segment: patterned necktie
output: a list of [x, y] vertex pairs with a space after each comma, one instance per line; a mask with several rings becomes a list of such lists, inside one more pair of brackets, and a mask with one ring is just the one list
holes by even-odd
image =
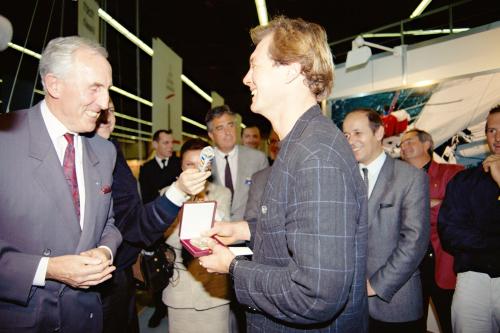
[[68, 143], [66, 148], [64, 157], [63, 162], [63, 167], [65, 178], [67, 182], [71, 192], [74, 205], [76, 213], [78, 220], [80, 219], [80, 202], [76, 171], [75, 158], [74, 139], [74, 135], [67, 132], [64, 136]]
[[234, 193], [234, 189], [233, 185], [231, 172], [228, 158], [229, 156], [230, 155], [225, 155], [226, 164], [225, 169], [225, 187], [227, 187], [231, 192], [232, 197]]
[[368, 173], [368, 169], [366, 168], [362, 168], [363, 174], [363, 179], [366, 186], [367, 192], [368, 195], [369, 193], [369, 184]]

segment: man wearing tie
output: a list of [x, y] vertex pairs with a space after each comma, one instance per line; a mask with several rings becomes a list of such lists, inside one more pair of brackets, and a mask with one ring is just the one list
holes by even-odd
[[231, 221], [242, 221], [248, 197], [248, 193], [251, 182], [251, 178], [254, 173], [268, 167], [268, 162], [264, 153], [260, 151], [240, 145], [236, 145], [236, 122], [235, 115], [226, 104], [212, 109], [208, 112], [205, 119], [207, 126], [209, 138], [213, 140], [215, 147], [215, 157], [212, 168], [212, 172], [214, 179], [214, 183], [225, 186], [232, 192]]
[[108, 90], [112, 83], [111, 67], [106, 59], [107, 51], [99, 45], [79, 37], [65, 37], [52, 40], [41, 55], [39, 70], [45, 92], [45, 100], [31, 108], [11, 113], [0, 118], [0, 181], [3, 189], [0, 193], [0, 304], [0, 332], [99, 332], [102, 328], [102, 309], [98, 294], [91, 287], [109, 279], [114, 269], [111, 265], [114, 254], [122, 239], [113, 222], [111, 192], [112, 176], [116, 153], [112, 144], [97, 136], [84, 136], [80, 134], [94, 131], [99, 113], [108, 107]]
[[174, 139], [171, 130], [159, 129], [153, 135], [153, 141], [152, 143], [155, 150], [155, 157], [143, 165], [140, 170], [139, 180], [141, 188], [142, 199], [145, 204], [151, 202], [159, 196], [159, 190], [172, 184], [181, 173], [181, 167], [179, 158], [177, 158], [173, 152]]
[[430, 222], [428, 178], [424, 172], [404, 162], [393, 159], [384, 152], [382, 145], [384, 130], [381, 118], [378, 113], [370, 109], [357, 109], [347, 115], [343, 124], [343, 130], [359, 163], [360, 171], [367, 186], [368, 196], [368, 239], [367, 288], [370, 319], [369, 324], [370, 332], [396, 333], [401, 332], [419, 332], [419, 320], [423, 314], [422, 293], [418, 267], [427, 249], [429, 241]]

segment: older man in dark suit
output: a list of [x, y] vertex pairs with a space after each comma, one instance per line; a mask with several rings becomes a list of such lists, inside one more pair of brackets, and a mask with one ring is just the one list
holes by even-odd
[[0, 194], [0, 305], [0, 332], [99, 332], [102, 328], [102, 309], [98, 294], [91, 287], [109, 279], [114, 269], [111, 265], [113, 256], [122, 239], [113, 222], [111, 193], [112, 175], [116, 153], [112, 144], [97, 136], [87, 137], [79, 134], [93, 131], [100, 112], [108, 107], [108, 90], [112, 83], [111, 67], [106, 59], [107, 53], [100, 45], [78, 37], [66, 37], [53, 40], [45, 48], [40, 61], [40, 74], [46, 94], [44, 101], [30, 109], [14, 112], [0, 118], [0, 183], [2, 187]]
[[359, 109], [347, 114], [343, 124], [343, 131], [348, 139], [359, 165], [358, 173], [362, 174], [367, 185], [368, 197], [368, 244], [367, 287], [370, 318], [370, 332], [398, 333], [403, 332], [420, 332], [419, 320], [423, 314], [423, 306], [420, 275], [418, 267], [427, 249], [430, 231], [429, 190], [429, 180], [424, 172], [402, 161], [393, 159], [384, 152], [382, 145], [384, 130], [381, 118], [375, 111], [368, 109]]
[[324, 29], [318, 25], [301, 20], [278, 17], [265, 26], [252, 29], [252, 39], [257, 46], [250, 58], [250, 69], [244, 79], [253, 96], [251, 110], [267, 117], [282, 140], [280, 153], [273, 165], [260, 204], [257, 221], [254, 225], [246, 222], [218, 223], [207, 235], [216, 234], [226, 245], [237, 239], [253, 240], [253, 257], [251, 262], [234, 255], [225, 247], [212, 243], [212, 255], [200, 258], [200, 263], [210, 271], [231, 274], [237, 301], [247, 306], [247, 327], [250, 332], [365, 332], [367, 328], [367, 306], [365, 272], [366, 262], [367, 212], [366, 192], [354, 157], [345, 138], [331, 120], [324, 117], [317, 103], [331, 92], [333, 77], [333, 64]]

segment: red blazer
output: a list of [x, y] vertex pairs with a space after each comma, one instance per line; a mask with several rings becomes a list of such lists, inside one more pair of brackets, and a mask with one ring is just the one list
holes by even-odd
[[[435, 260], [435, 280], [438, 286], [443, 289], [454, 289], [456, 282], [456, 276], [453, 270], [453, 256], [443, 250], [439, 239], [437, 227], [439, 211], [441, 204], [440, 202], [439, 204], [431, 208], [431, 215], [430, 219], [431, 223], [431, 232], [430, 237], [432, 246], [436, 257]], [[463, 165], [451, 164], [442, 164], [432, 161], [428, 171], [430, 186], [430, 199], [438, 199], [442, 201], [444, 198], [447, 184], [455, 175], [455, 174], [464, 169]]]

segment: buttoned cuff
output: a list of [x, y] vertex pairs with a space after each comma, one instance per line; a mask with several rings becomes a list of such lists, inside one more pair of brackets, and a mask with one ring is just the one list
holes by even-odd
[[99, 248], [103, 248], [107, 250], [108, 250], [108, 251], [110, 254], [111, 265], [113, 262], [113, 253], [111, 249], [107, 246], [103, 245], [100, 246], [99, 247]]
[[165, 194], [166, 198], [168, 199], [177, 206], [180, 207], [184, 204], [183, 203], [189, 200], [190, 196], [178, 189], [175, 183], [173, 183], [168, 189]]
[[35, 286], [40, 287], [44, 287], [45, 285], [46, 271], [47, 273], [48, 263], [49, 257], [42, 257], [38, 265], [33, 281], [32, 285]]

